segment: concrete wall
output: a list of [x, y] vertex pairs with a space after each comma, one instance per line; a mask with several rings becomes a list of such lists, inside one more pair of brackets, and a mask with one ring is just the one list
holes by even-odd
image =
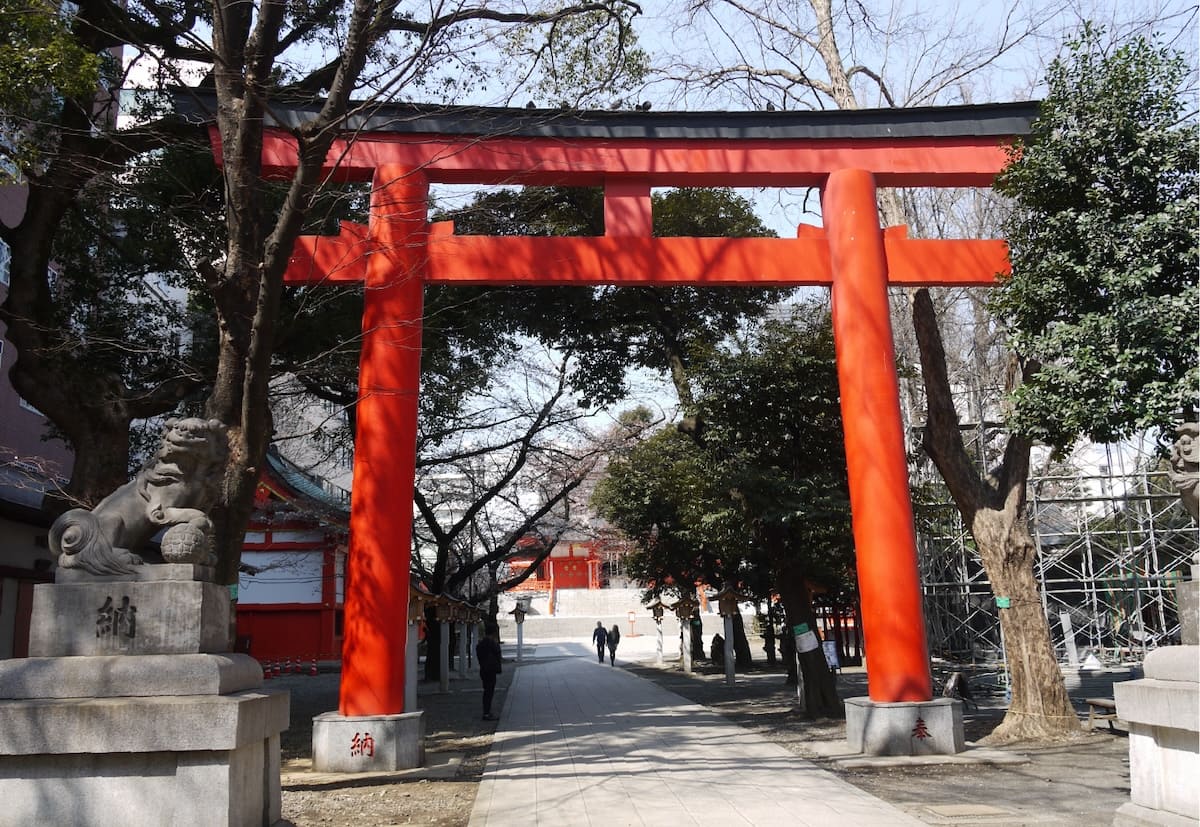
[[[33, 524], [10, 518], [0, 517], [0, 568], [12, 568], [31, 572], [38, 568], [42, 568], [48, 571], [52, 561], [52, 555], [47, 546], [48, 527], [44, 525]], [[38, 499], [40, 503], [40, 493]]]

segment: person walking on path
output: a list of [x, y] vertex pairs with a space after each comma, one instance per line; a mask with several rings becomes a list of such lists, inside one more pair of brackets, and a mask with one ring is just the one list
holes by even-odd
[[598, 658], [598, 663], [603, 664], [605, 657], [605, 651], [608, 640], [608, 634], [603, 625], [602, 621], [597, 621], [596, 627], [593, 633], [593, 641], [597, 648]]
[[483, 720], [496, 720], [491, 710], [498, 675], [502, 672], [502, 659], [501, 650], [498, 640], [498, 627], [490, 624], [485, 627], [485, 636], [478, 642], [475, 653], [483, 686]]
[[620, 639], [621, 634], [618, 624], [614, 624], [607, 634], [607, 643], [610, 659], [610, 665], [615, 666], [615, 655]]

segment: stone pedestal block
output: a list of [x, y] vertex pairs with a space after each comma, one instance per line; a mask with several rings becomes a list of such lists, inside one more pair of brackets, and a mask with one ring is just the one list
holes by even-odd
[[1130, 771], [1130, 802], [1119, 809], [1115, 823], [1119, 825], [1155, 825], [1196, 824], [1200, 819], [1200, 786], [1195, 782], [1200, 776], [1200, 646], [1178, 646], [1159, 649], [1149, 654], [1144, 663], [1145, 678], [1113, 685], [1118, 717], [1127, 723], [1129, 730]]
[[926, 755], [957, 754], [965, 749], [961, 702], [950, 698], [940, 698], [922, 702], [879, 703], [864, 697], [846, 699], [845, 703], [847, 742], [854, 751], [868, 755]]
[[0, 822], [16, 824], [99, 825], [118, 822], [129, 827], [157, 827], [164, 824], [215, 827], [274, 824], [280, 817], [279, 736], [289, 720], [287, 693], [246, 692], [220, 696], [196, 695], [169, 697], [0, 701], [0, 801], [4, 801]]
[[1200, 581], [1193, 579], [1177, 584], [1176, 593], [1181, 631], [1181, 641], [1184, 645], [1193, 646], [1200, 645]]
[[288, 726], [288, 693], [261, 691], [262, 667], [247, 655], [230, 653], [231, 603], [228, 588], [209, 582], [212, 572], [192, 565], [146, 566], [128, 575], [98, 578], [82, 572], [60, 570], [55, 584], [34, 588], [30, 658], [0, 663], [0, 825], [46, 824], [89, 827], [118, 823], [128, 827], [237, 827], [274, 824], [281, 816], [280, 733]]
[[171, 564], [150, 564], [138, 566], [128, 573], [108, 575], [96, 575], [81, 569], [59, 568], [55, 570], [55, 583], [60, 584], [138, 582], [187, 581], [215, 582], [215, 567], [192, 564], [169, 563]]
[[287, 692], [246, 692], [222, 696], [198, 695], [131, 698], [59, 699], [12, 700], [0, 702], [0, 756], [81, 753], [196, 751], [230, 750], [276, 735], [287, 727], [289, 702]]
[[262, 684], [262, 665], [248, 655], [237, 653], [219, 654], [115, 656], [85, 656], [65, 658], [34, 658], [0, 661], [0, 699], [29, 699], [94, 698], [187, 695], [222, 695], [259, 688]]
[[340, 772], [353, 773], [389, 771], [419, 767], [424, 764], [424, 726], [423, 711], [390, 715], [362, 716], [345, 716], [335, 713], [326, 713], [313, 718], [313, 769], [320, 772]]
[[30, 634], [30, 656], [37, 657], [108, 655], [220, 653], [231, 650], [231, 600], [227, 587], [209, 582], [176, 580], [146, 581], [114, 580], [110, 581], [43, 584], [35, 586]]

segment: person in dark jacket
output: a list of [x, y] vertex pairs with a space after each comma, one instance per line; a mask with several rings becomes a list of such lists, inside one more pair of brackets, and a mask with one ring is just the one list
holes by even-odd
[[485, 629], [485, 636], [477, 643], [475, 652], [483, 687], [483, 720], [495, 720], [491, 708], [498, 676], [502, 671], [502, 659], [501, 650], [498, 640], [498, 627], [489, 624]]
[[602, 621], [597, 621], [596, 627], [593, 633], [593, 643], [597, 646], [598, 662], [602, 664], [605, 658], [605, 651], [608, 640], [608, 634], [603, 625]]
[[607, 646], [610, 658], [610, 665], [615, 666], [615, 653], [620, 640], [621, 633], [618, 624], [614, 624], [607, 634]]

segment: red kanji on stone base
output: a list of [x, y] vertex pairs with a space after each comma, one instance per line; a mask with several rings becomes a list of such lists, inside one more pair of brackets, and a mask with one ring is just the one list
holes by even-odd
[[920, 740], [924, 740], [932, 737], [923, 718], [918, 717], [911, 733], [911, 736]]

